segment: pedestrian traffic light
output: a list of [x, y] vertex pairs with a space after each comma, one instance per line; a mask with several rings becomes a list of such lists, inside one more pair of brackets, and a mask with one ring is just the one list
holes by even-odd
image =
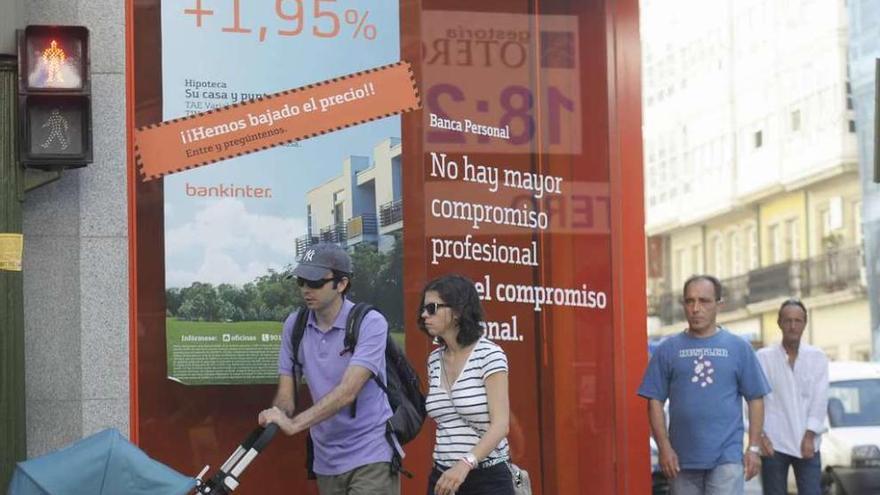
[[84, 26], [45, 26], [31, 25], [18, 32], [19, 90], [19, 159], [25, 167], [53, 170], [82, 167], [92, 162], [91, 103], [90, 87], [89, 34]]

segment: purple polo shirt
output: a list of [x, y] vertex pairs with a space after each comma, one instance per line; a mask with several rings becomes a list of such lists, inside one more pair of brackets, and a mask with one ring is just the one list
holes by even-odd
[[[390, 462], [393, 452], [385, 437], [385, 424], [392, 414], [387, 398], [372, 378], [365, 384], [357, 398], [357, 413], [355, 418], [350, 417], [350, 407], [345, 407], [333, 416], [311, 427], [310, 431], [314, 445], [314, 473], [322, 475], [338, 475], [367, 464], [378, 462]], [[359, 365], [377, 375], [385, 383], [385, 357], [387, 322], [381, 314], [372, 310], [363, 320], [354, 354], [339, 355], [344, 347], [344, 328], [348, 315], [354, 304], [346, 299], [331, 329], [325, 332], [318, 329], [313, 313], [309, 317], [299, 350], [299, 359], [314, 402], [318, 401], [340, 384], [348, 365]], [[278, 368], [279, 374], [293, 376], [292, 349], [291, 336], [296, 312], [284, 322]]]

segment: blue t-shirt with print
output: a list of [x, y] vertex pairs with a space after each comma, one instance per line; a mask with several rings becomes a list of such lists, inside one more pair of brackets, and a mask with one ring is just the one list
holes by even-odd
[[710, 469], [720, 464], [742, 462], [743, 440], [744, 433], [742, 399], [752, 400], [770, 393], [770, 387], [753, 350], [748, 342], [724, 329], [720, 329], [708, 338], [696, 338], [684, 332], [667, 339], [658, 347], [651, 359], [638, 392], [640, 396], [661, 401], [669, 400], [669, 437], [682, 469]]

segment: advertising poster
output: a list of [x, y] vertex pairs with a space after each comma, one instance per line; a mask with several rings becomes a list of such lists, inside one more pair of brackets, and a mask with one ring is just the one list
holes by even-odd
[[[299, 289], [286, 275], [307, 247], [319, 241], [340, 243], [350, 249], [356, 266], [351, 297], [377, 304], [388, 317], [392, 331], [402, 337], [401, 252], [402, 218], [400, 117], [389, 117], [163, 177], [164, 205], [167, 377], [187, 385], [277, 383], [277, 359], [282, 322], [300, 303]], [[398, 6], [396, 2], [307, 0], [241, 1], [161, 1], [163, 120], [180, 118], [400, 61]]]
[[[135, 83], [130, 161], [137, 182], [131, 199], [138, 234], [134, 238], [137, 385], [136, 429], [142, 449], [183, 473], [222, 463], [256, 425], [256, 414], [272, 402], [283, 321], [301, 302], [300, 288], [286, 276], [316, 242], [340, 243], [353, 255], [352, 300], [372, 303], [384, 313], [424, 387], [427, 358], [438, 345], [415, 326], [424, 283], [446, 274], [460, 274], [473, 279], [484, 309], [484, 334], [507, 353], [511, 460], [529, 473], [534, 494], [643, 493], [648, 488], [648, 437], [642, 400], [633, 392], [644, 365], [644, 265], [637, 2], [421, 0], [415, 3], [376, 0], [142, 0], [131, 3]], [[304, 435], [279, 436], [243, 476], [242, 493], [318, 493], [302, 467], [308, 456]], [[401, 493], [424, 493], [430, 478], [436, 423], [427, 418], [419, 435], [406, 445], [404, 467], [414, 475], [402, 480]], [[357, 112], [344, 94], [374, 104], [391, 93], [401, 95], [372, 115]], [[318, 125], [325, 113], [305, 105], [314, 98], [342, 99], [326, 113], [334, 113], [337, 125]], [[384, 92], [374, 75], [397, 69], [394, 90]], [[225, 129], [221, 137], [201, 129]]]
[[[566, 8], [536, 17], [525, 5], [498, 6], [495, 13], [446, 8], [445, 1], [423, 3], [421, 14], [423, 115], [420, 164], [406, 170], [419, 169], [420, 181], [405, 181], [419, 192], [407, 189], [406, 202], [421, 194], [420, 212], [427, 278], [451, 272], [463, 273], [475, 281], [486, 312], [486, 336], [503, 346], [510, 364], [510, 441], [513, 460], [529, 469], [533, 485], [543, 485], [547, 493], [570, 493], [544, 483], [546, 475], [559, 481], [558, 487], [579, 486], [577, 470], [545, 468], [563, 455], [574, 466], [603, 466], [607, 461], [582, 446], [610, 443], [613, 420], [612, 404], [597, 398], [611, 396], [610, 382], [596, 379], [602, 370], [612, 367], [610, 244], [611, 205], [606, 149], [596, 129], [602, 129], [602, 91], [586, 93], [582, 89], [603, 60], [580, 53], [597, 35], [576, 15], [565, 15]], [[591, 477], [596, 493], [613, 493], [611, 474]], [[583, 116], [591, 108], [595, 116]]]

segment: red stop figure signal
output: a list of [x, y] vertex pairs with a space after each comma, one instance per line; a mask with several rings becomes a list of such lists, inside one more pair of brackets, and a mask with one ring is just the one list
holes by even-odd
[[48, 170], [81, 167], [92, 162], [91, 101], [90, 87], [89, 32], [84, 26], [29, 26], [18, 34], [19, 72], [19, 158], [24, 166]]
[[66, 55], [63, 49], [59, 48], [56, 40], [51, 40], [50, 47], [43, 51], [41, 59], [45, 64], [49, 73], [47, 83], [51, 85], [59, 84], [63, 84], [64, 80], [62, 75], [61, 70], [67, 59]]

